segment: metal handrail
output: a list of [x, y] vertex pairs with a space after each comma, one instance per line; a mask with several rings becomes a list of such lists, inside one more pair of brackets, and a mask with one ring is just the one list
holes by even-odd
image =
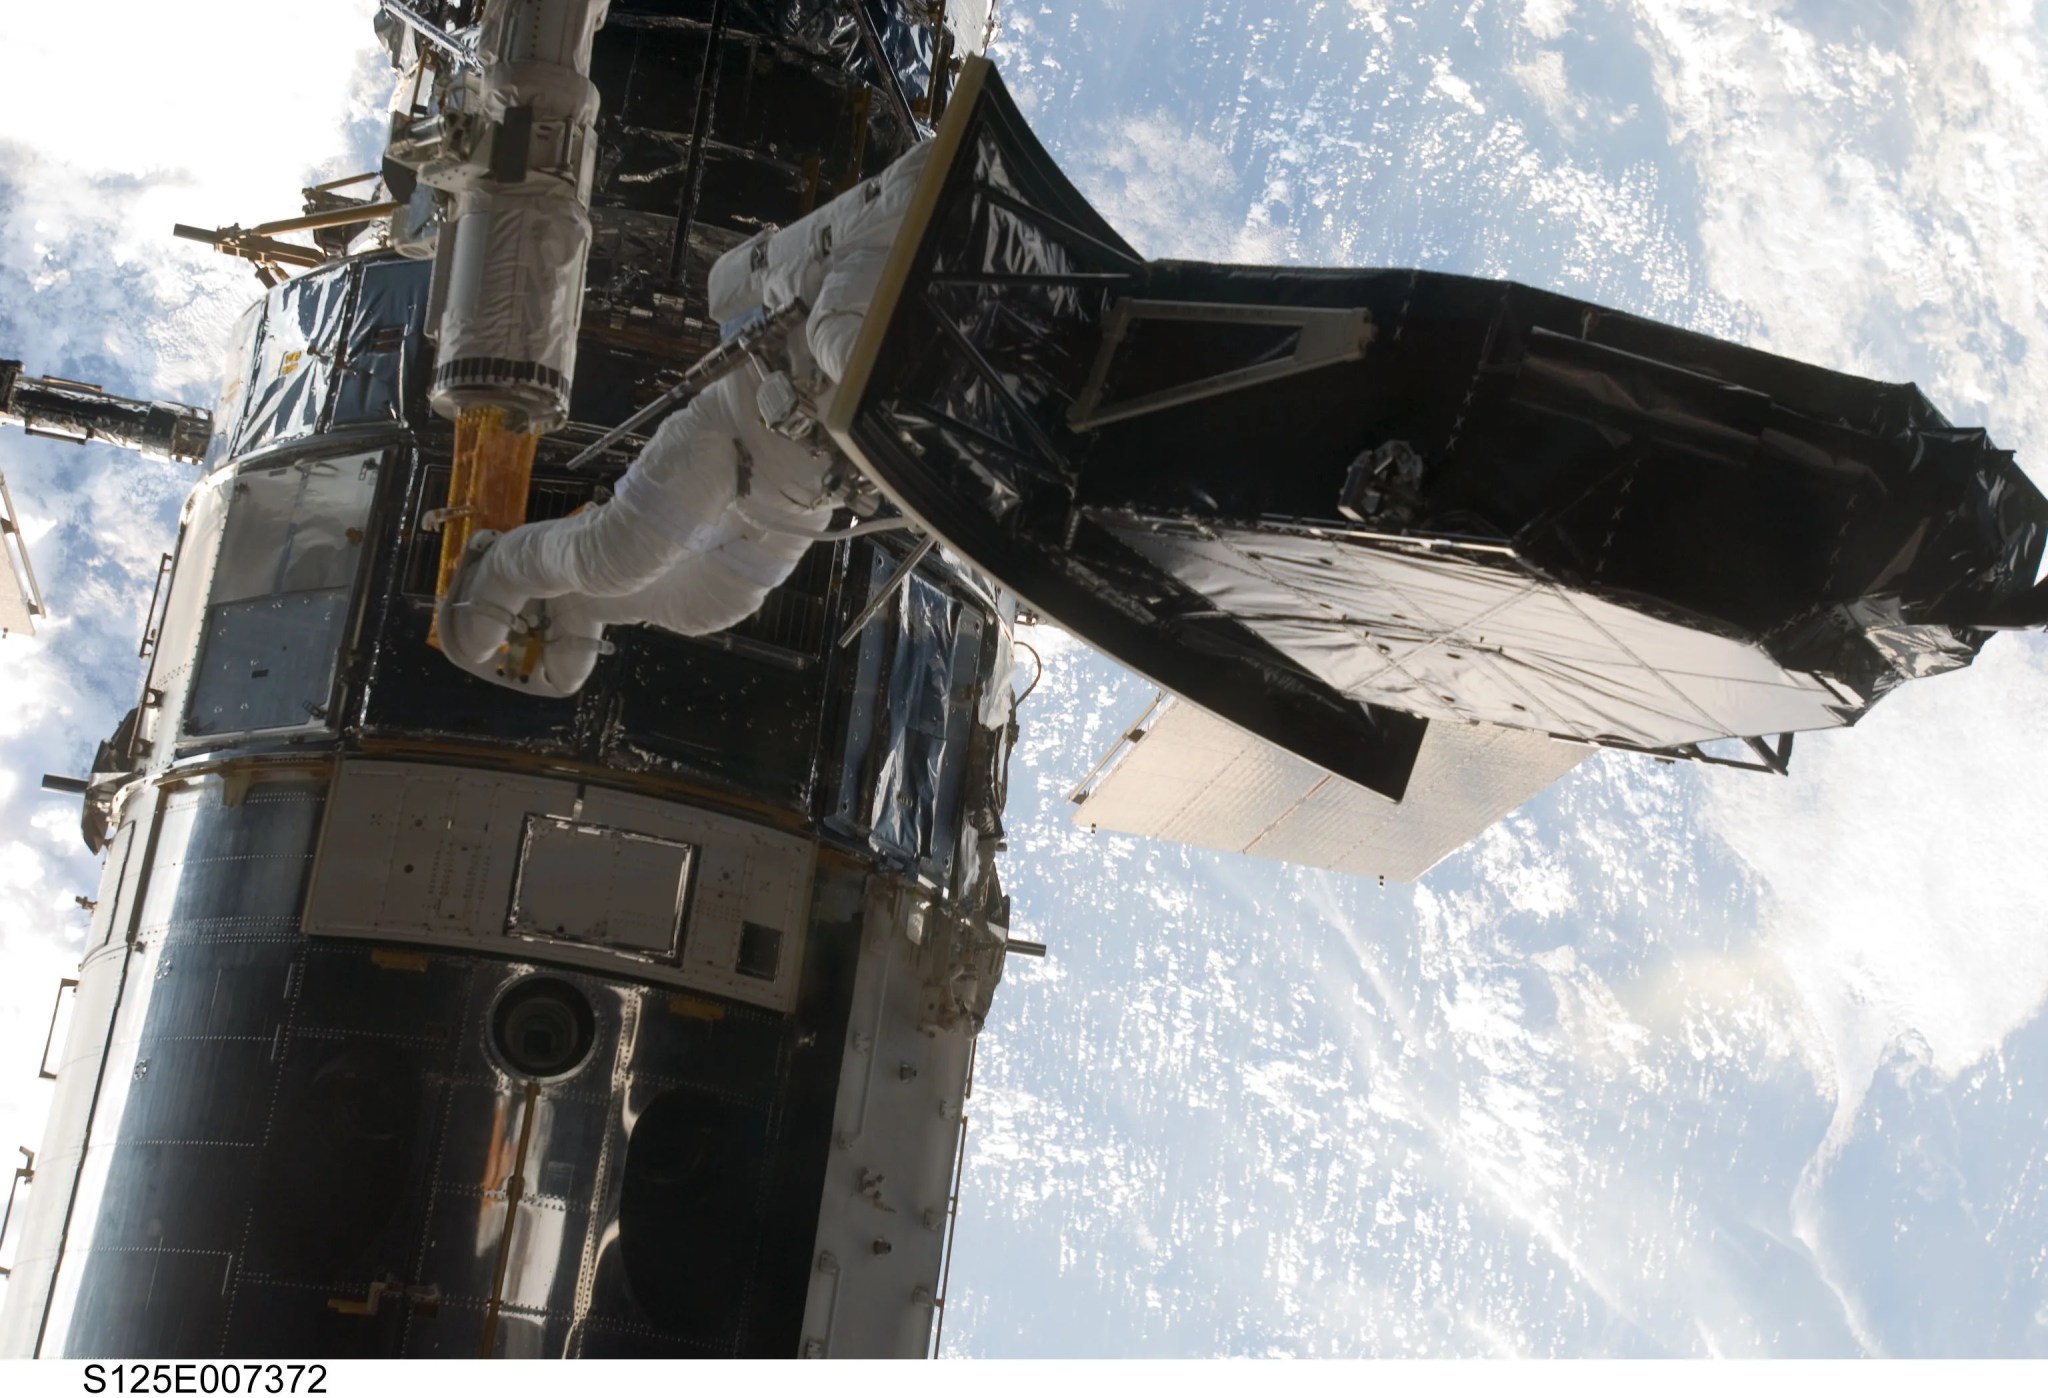
[[159, 567], [150, 602], [145, 615], [144, 633], [138, 645], [137, 658], [151, 658], [160, 637], [162, 623], [157, 616], [159, 601], [168, 607], [168, 598], [165, 594], [164, 584], [173, 564], [173, 554], [165, 551], [160, 558]]
[[[0, 1214], [0, 1248], [4, 1248], [4, 1244], [9, 1228], [18, 1190], [22, 1183], [33, 1183], [35, 1153], [26, 1147], [17, 1147], [23, 1158], [23, 1163], [15, 1168], [4, 1214]], [[0, 1281], [11, 1277], [11, 1267], [0, 1266]]]
[[970, 1116], [965, 1109], [972, 1097], [974, 1072], [978, 1057], [979, 1034], [971, 1043], [962, 1101], [962, 1109], [948, 1204], [941, 1273], [937, 1295], [934, 1301], [935, 1320], [932, 1339], [926, 1358], [931, 1359], [941, 1358], [946, 1305], [950, 1294], [950, 1270], [955, 1248], [960, 1202], [964, 1181], [964, 1160]]
[[572, 458], [562, 470], [572, 473], [594, 460], [620, 439], [749, 362], [756, 351], [766, 351], [779, 344], [781, 337], [809, 315], [809, 305], [800, 297], [780, 309], [768, 311], [693, 363], [675, 385], [608, 431]]
[[76, 990], [79, 984], [78, 979], [66, 977], [61, 980], [54, 1000], [44, 1047], [39, 1063], [38, 1077], [42, 1080], [56, 1080], [58, 1073], [49, 1069], [48, 1062], [53, 1043], [58, 1015], [63, 1003], [63, 997], [66, 990]]

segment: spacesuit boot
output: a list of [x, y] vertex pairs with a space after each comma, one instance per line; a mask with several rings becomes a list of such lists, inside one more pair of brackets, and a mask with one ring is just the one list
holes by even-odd
[[502, 534], [480, 530], [471, 539], [445, 597], [436, 606], [436, 631], [443, 653], [460, 669], [496, 684], [517, 688], [544, 697], [568, 697], [580, 690], [604, 649], [603, 624], [580, 598], [534, 599], [515, 595], [486, 564]]
[[450, 585], [436, 604], [435, 632], [441, 652], [463, 669], [480, 674], [494, 664], [509, 635], [526, 625], [521, 613], [527, 598], [507, 596], [480, 583], [481, 563], [501, 534], [494, 530], [477, 530], [471, 535]]

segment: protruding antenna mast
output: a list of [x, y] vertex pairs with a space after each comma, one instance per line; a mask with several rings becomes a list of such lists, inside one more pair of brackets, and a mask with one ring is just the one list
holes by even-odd
[[213, 420], [209, 411], [180, 404], [125, 398], [106, 393], [100, 386], [56, 377], [35, 377], [23, 374], [20, 361], [0, 360], [0, 423], [20, 424], [28, 434], [76, 442], [101, 441], [165, 460], [200, 463], [211, 440]]
[[[206, 243], [225, 254], [243, 258], [255, 264], [258, 276], [269, 287], [288, 278], [288, 268], [314, 268], [346, 251], [348, 242], [372, 221], [386, 217], [403, 207], [402, 201], [351, 198], [335, 191], [376, 179], [374, 170], [303, 189], [304, 215], [263, 223], [245, 230], [236, 224], [210, 229], [181, 224], [174, 225], [173, 234], [180, 238]], [[290, 233], [313, 233], [317, 247], [287, 240], [278, 235]]]

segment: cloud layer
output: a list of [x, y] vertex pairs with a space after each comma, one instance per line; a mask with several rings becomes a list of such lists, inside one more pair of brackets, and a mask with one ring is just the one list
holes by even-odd
[[[1976, 669], [1903, 690], [1853, 732], [1801, 740], [1790, 780], [1597, 764], [1438, 872], [1404, 910], [1298, 875], [1125, 842], [1041, 847], [1042, 875], [1014, 880], [1068, 966], [1055, 987], [1024, 980], [990, 1063], [1006, 1140], [1056, 1139], [1096, 1171], [1141, 1180], [1119, 1193], [1144, 1220], [1132, 1240], [1082, 1199], [1041, 1195], [1066, 1229], [1057, 1271], [1089, 1307], [1140, 1316], [1145, 1343], [1255, 1350], [2028, 1353], [2048, 1348], [2048, 1294], [2029, 1146], [2042, 1118], [2043, 876], [2031, 851], [2048, 818], [2048, 731], [2037, 714], [2048, 651], [2037, 638], [1998, 638]], [[1061, 163], [1148, 254], [1427, 266], [1527, 280], [1877, 378], [1917, 380], [1959, 422], [1984, 424], [2026, 460], [2042, 457], [2048, 340], [2036, 192], [2048, 174], [2048, 112], [2036, 78], [2042, 34], [2030, 7], [1987, 3], [1850, 7], [1757, 0], [1547, 0], [1453, 7], [1369, 0], [1292, 12], [1217, 0], [1195, 9], [1135, 2], [1066, 22], [1041, 9], [1012, 18], [1001, 57]], [[1045, 1086], [1054, 998], [1089, 995], [1095, 977], [1107, 998], [1196, 1027], [1142, 1090], [1148, 1059], [1115, 1038]], [[1216, 1264], [1193, 1250], [1159, 1262], [1162, 1225], [1143, 1201], [1187, 1194], [1267, 1249], [1233, 1311], [1215, 1312]], [[980, 1292], [963, 1345], [1000, 1353], [1013, 1334], [995, 1294]], [[998, 1204], [981, 1222], [1025, 1252], [1041, 1230]], [[1331, 1178], [1330, 1192], [1274, 1194], [1267, 1174]], [[1094, 743], [1078, 737], [1032, 760], [1087, 764]], [[1028, 890], [1081, 884], [1092, 915]], [[980, 1186], [1001, 1197], [1016, 1175], [992, 1157]], [[1092, 682], [1083, 679], [1063, 723], [1083, 728]], [[1263, 1049], [1318, 1072], [1252, 1070]], [[1209, 947], [1163, 964], [1154, 945]], [[1356, 959], [1333, 968], [1331, 933]]]

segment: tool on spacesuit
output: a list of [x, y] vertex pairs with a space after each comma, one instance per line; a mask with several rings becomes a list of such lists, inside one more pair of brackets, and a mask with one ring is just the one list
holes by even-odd
[[737, 325], [730, 336], [688, 368], [676, 384], [607, 432], [574, 457], [564, 469], [571, 472], [582, 468], [620, 440], [660, 417], [718, 380], [749, 362], [758, 362], [756, 356], [782, 339], [792, 327], [799, 327], [811, 309], [800, 298], [773, 312], [764, 312]]
[[769, 368], [763, 374], [756, 392], [757, 404], [764, 423], [771, 431], [795, 441], [802, 441], [810, 437], [816, 425], [815, 407], [810, 398], [800, 390], [787, 372], [780, 368]]

